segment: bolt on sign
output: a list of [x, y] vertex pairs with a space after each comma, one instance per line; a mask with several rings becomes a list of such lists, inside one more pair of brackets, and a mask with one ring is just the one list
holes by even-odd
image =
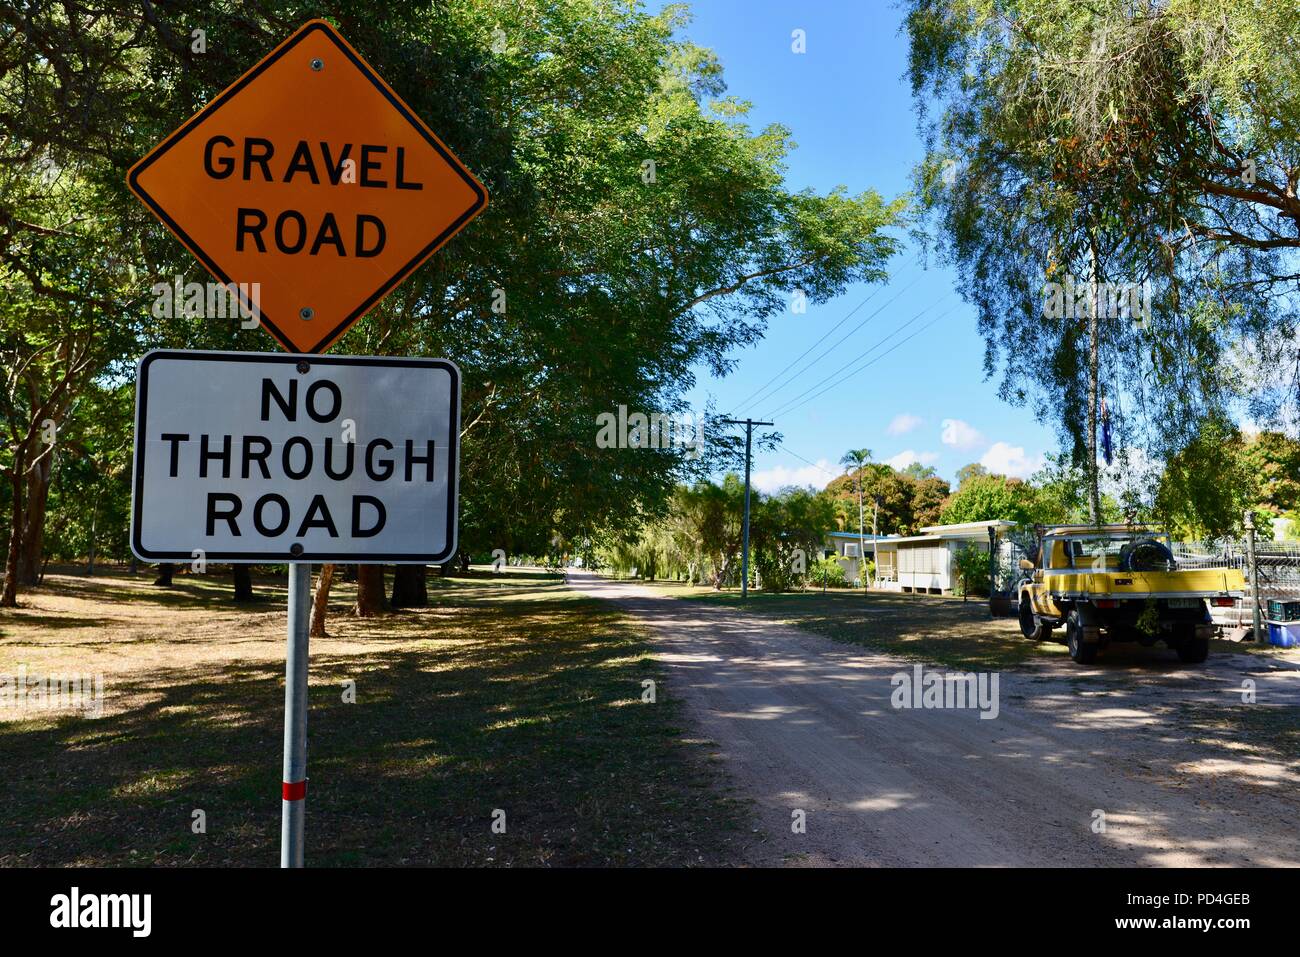
[[295, 562], [443, 563], [456, 552], [459, 371], [445, 359], [325, 356], [303, 357], [272, 353], [155, 350], [145, 355], [138, 366], [131, 538], [133, 552], [144, 561]]
[[260, 303], [243, 302], [287, 351], [321, 353], [485, 207], [487, 191], [439, 139], [329, 23], [315, 19], [301, 27], [129, 170], [128, 186], [217, 279], [234, 290], [260, 283]]

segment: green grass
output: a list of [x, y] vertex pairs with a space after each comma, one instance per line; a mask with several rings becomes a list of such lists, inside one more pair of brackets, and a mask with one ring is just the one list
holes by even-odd
[[[311, 655], [307, 856], [309, 865], [688, 865], [734, 863], [750, 812], [727, 795], [701, 744], [684, 739], [679, 715], [639, 632], [604, 603], [575, 597], [551, 577], [515, 574], [494, 579], [431, 579], [431, 606], [360, 623], [335, 611], [335, 624], [348, 638]], [[138, 704], [95, 720], [80, 717], [40, 718], [0, 724], [0, 749], [7, 759], [0, 786], [5, 826], [0, 832], [0, 863], [10, 865], [276, 865], [278, 860], [284, 665], [240, 659], [237, 644], [221, 666], [203, 665], [130, 679], [115, 691]], [[198, 582], [156, 600], [198, 618], [217, 596], [208, 583]], [[131, 594], [104, 578], [105, 611]], [[641, 703], [642, 680], [659, 681], [658, 704]], [[191, 833], [193, 810], [206, 811], [207, 834]], [[342, 703], [342, 682], [357, 681], [357, 704]], [[84, 578], [74, 584], [93, 603], [100, 585]], [[506, 834], [490, 830], [495, 809], [505, 810]], [[60, 639], [42, 624], [33, 632], [46, 642]], [[166, 663], [169, 645], [159, 638], [156, 658]]]

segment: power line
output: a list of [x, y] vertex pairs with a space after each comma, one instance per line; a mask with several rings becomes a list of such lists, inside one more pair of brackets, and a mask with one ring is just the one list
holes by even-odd
[[[868, 302], [886, 287], [881, 286], [872, 292], [801, 354], [756, 391], [736, 405], [746, 407], [761, 394], [767, 392], [772, 383], [783, 376], [841, 326]], [[791, 377], [790, 382], [800, 374], [807, 371], [832, 352], [840, 344], [900, 297], [920, 280], [922, 276], [917, 276], [891, 299], [865, 318], [831, 346], [829, 349]], [[765, 398], [770, 398], [790, 384], [789, 380], [768, 394]]]
[[[948, 294], [948, 296], [942, 297], [917, 313], [913, 317], [893, 331], [828, 375], [826, 378], [833, 378], [871, 353], [933, 309], [952, 294]], [[818, 387], [822, 383], [816, 383], [776, 408], [783, 409], [795, 403]]]
[[832, 383], [825, 388], [794, 406], [785, 410], [784, 414], [788, 414], [810, 402], [868, 368], [909, 341], [932, 327], [954, 311], [959, 304], [949, 309], [869, 362], [840, 379]]
[[807, 459], [795, 453], [782, 443], [777, 443], [777, 446], [788, 454], [823, 473], [834, 478], [840, 477], [843, 473], [830, 472], [818, 464]]

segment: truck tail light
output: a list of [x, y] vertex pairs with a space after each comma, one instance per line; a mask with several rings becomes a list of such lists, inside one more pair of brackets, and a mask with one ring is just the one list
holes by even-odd
[[1212, 597], [1212, 604], [1217, 607], [1235, 607], [1237, 603], [1237, 599], [1229, 596]]

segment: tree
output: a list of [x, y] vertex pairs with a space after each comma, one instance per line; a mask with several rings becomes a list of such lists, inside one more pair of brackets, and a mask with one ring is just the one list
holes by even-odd
[[[869, 466], [863, 474], [863, 495], [874, 503], [878, 500], [877, 528], [878, 534], [913, 534], [921, 527], [938, 523], [943, 503], [950, 491], [948, 483], [934, 475], [917, 481], [905, 472], [897, 472], [889, 466], [877, 463]], [[856, 477], [849, 474], [832, 480], [824, 490], [832, 497], [835, 507], [834, 528], [843, 531], [857, 526]]]
[[950, 524], [998, 520], [1007, 520], [1019, 523], [1033, 523], [1036, 519], [1035, 489], [1022, 480], [994, 474], [975, 474], [967, 477], [946, 503], [942, 516], [942, 523]]
[[1278, 432], [1263, 431], [1246, 438], [1241, 452], [1247, 471], [1256, 479], [1257, 491], [1254, 507], [1271, 518], [1288, 517], [1294, 522], [1300, 521], [1300, 441]]
[[233, 600], [238, 603], [254, 601], [256, 596], [253, 590], [250, 566], [243, 564], [233, 564], [231, 568], [233, 581]]
[[[390, 608], [384, 592], [384, 565], [359, 564], [357, 576], [357, 598], [353, 608], [353, 613], [356, 617], [367, 618], [379, 616]], [[321, 606], [323, 615], [326, 606], [324, 601]]]
[[423, 565], [395, 565], [392, 585], [391, 606], [395, 608], [410, 607], [425, 607], [428, 603], [427, 578], [427, 568]]
[[[1000, 374], [1000, 393], [1014, 404], [1034, 400], [1042, 419], [1056, 424], [1071, 462], [1086, 472], [1093, 521], [1102, 509], [1097, 449], [1100, 401], [1107, 398], [1116, 443], [1139, 448], [1149, 461], [1165, 461], [1195, 440], [1203, 422], [1218, 419], [1247, 396], [1259, 414], [1275, 414], [1298, 396], [1294, 385], [1269, 371], [1295, 363], [1295, 313], [1277, 293], [1297, 288], [1294, 131], [1300, 119], [1296, 64], [1280, 7], [1260, 0], [1238, 4], [1220, 0], [1103, 0], [1083, 6], [1066, 0], [909, 0], [910, 74], [929, 151], [917, 174], [921, 200], [946, 254], [972, 279], [967, 289], [978, 310], [989, 375]], [[1141, 309], [1116, 309], [1113, 283], [1139, 294]], [[1072, 308], [1048, 309], [1064, 285]]]
[[1230, 422], [1216, 419], [1206, 421], [1195, 439], [1177, 453], [1166, 463], [1155, 500], [1155, 513], [1180, 537], [1192, 539], [1214, 538], [1241, 530], [1245, 510], [1256, 501], [1261, 487], [1259, 474], [1252, 471], [1241, 434]]
[[323, 638], [327, 636], [326, 624], [328, 615], [328, 602], [336, 568], [334, 564], [327, 563], [322, 565], [313, 595], [309, 637]]
[[955, 573], [963, 599], [972, 594], [988, 593], [990, 586], [990, 566], [988, 549], [972, 543], [964, 543], [955, 553], [953, 563]]
[[[1030, 478], [1030, 482], [1036, 489], [1036, 519], [1046, 524], [1083, 524], [1089, 521], [1089, 494], [1087, 477], [1084, 470], [1070, 462], [1067, 456], [1048, 455], [1046, 464]], [[1106, 518], [1114, 518], [1113, 509], [1107, 512]]]
[[[870, 449], [862, 448], [849, 450], [841, 457], [840, 464], [853, 471], [857, 492], [859, 545], [859, 563], [864, 563], [866, 559], [864, 532], [863, 472], [871, 459], [872, 453]], [[863, 581], [865, 588], [868, 580], [864, 574]]]
[[[631, 528], [660, 511], [679, 482], [705, 475], [689, 448], [598, 448], [596, 417], [619, 409], [682, 413], [698, 367], [723, 375], [736, 348], [756, 342], [795, 289], [822, 303], [853, 283], [882, 281], [904, 205], [875, 194], [792, 192], [783, 184], [790, 132], [776, 125], [755, 131], [747, 123], [748, 104], [726, 95], [717, 58], [680, 37], [687, 21], [681, 6], [659, 11], [592, 0], [448, 0], [436, 3], [329, 1], [309, 13], [328, 17], [489, 188], [489, 209], [346, 335], [341, 353], [450, 356], [462, 367], [461, 540], [466, 551], [542, 552], [555, 532], [576, 542], [610, 527]], [[42, 385], [34, 392], [10, 389], [4, 457], [14, 562], [23, 548], [28, 476], [43, 460], [34, 435], [99, 374], [127, 376], [135, 358], [151, 345], [266, 349], [265, 334], [226, 322], [150, 318], [147, 291], [160, 277], [204, 278], [190, 256], [124, 188], [125, 169], [306, 19], [307, 9], [293, 0], [267, 0], [237, 5], [201, 0], [186, 5], [34, 1], [0, 13], [0, 246], [4, 368]], [[360, 609], [380, 607], [382, 572], [359, 575]], [[215, 50], [202, 56], [190, 46], [193, 23], [202, 23]]]
[[950, 493], [950, 486], [946, 481], [936, 476], [932, 476], [916, 481], [912, 491], [912, 523], [905, 529], [899, 529], [905, 533], [915, 533], [923, 527], [939, 524], [941, 520], [943, 504]]
[[823, 543], [825, 534], [831, 524], [833, 507], [828, 496], [805, 489], [791, 488], [770, 496], [760, 496], [754, 504], [751, 517], [751, 549], [764, 591], [785, 591], [807, 580], [809, 567]]

